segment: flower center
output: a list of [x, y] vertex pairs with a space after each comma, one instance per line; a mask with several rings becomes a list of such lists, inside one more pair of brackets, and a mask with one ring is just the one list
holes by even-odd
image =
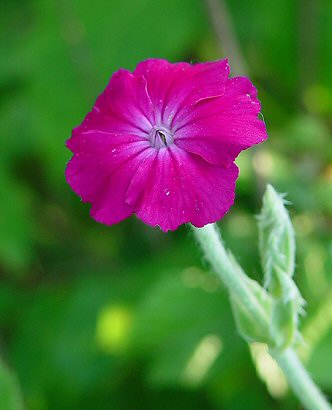
[[151, 146], [157, 149], [165, 148], [166, 147], [170, 146], [173, 142], [174, 139], [172, 134], [170, 131], [163, 127], [153, 127], [149, 135], [149, 140], [151, 144]]

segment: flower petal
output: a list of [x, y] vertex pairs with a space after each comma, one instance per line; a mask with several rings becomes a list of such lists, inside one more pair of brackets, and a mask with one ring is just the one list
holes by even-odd
[[185, 110], [197, 102], [204, 99], [222, 95], [225, 90], [225, 84], [229, 74], [229, 68], [227, 60], [195, 64], [182, 63], [172, 64], [165, 60], [151, 59], [143, 62], [138, 65], [134, 73], [135, 76], [144, 76], [147, 80], [148, 92], [155, 107], [157, 108], [156, 114], [160, 116], [156, 118], [157, 123], [162, 122], [170, 128], [176, 120], [177, 116], [181, 110]]
[[147, 91], [147, 85], [145, 77], [135, 77], [127, 70], [119, 69], [111, 78], [109, 83], [103, 93], [97, 99], [92, 111], [88, 114], [83, 122], [78, 128], [80, 132], [93, 129], [110, 132], [146, 136], [149, 132], [154, 122], [154, 109], [150, 98]]
[[67, 182], [76, 193], [81, 196], [83, 201], [92, 203], [91, 216], [96, 220], [102, 223], [109, 224], [114, 224], [129, 216], [133, 211], [132, 207], [125, 202], [125, 193], [129, 186], [132, 177], [150, 148], [148, 142], [136, 136], [124, 135], [117, 135], [100, 132], [91, 131], [76, 136], [68, 141], [68, 146], [76, 153], [69, 162], [65, 173]]
[[225, 93], [223, 96], [202, 101], [194, 105], [191, 110], [183, 113], [176, 123], [175, 138], [176, 145], [187, 151], [200, 155], [206, 160], [213, 164], [228, 166], [232, 163], [241, 151], [253, 145], [261, 142], [267, 138], [265, 123], [257, 117], [260, 110], [260, 104], [257, 98], [257, 92], [255, 88], [247, 78], [238, 77], [227, 81]]
[[183, 74], [191, 67], [189, 63], [178, 63], [172, 64], [165, 60], [161, 59], [148, 59], [138, 64], [134, 72], [134, 76], [138, 78], [144, 77], [147, 82], [147, 89], [153, 105], [155, 109], [155, 125], [161, 125], [163, 122], [163, 112], [169, 101], [170, 96], [172, 93], [174, 84], [175, 84], [183, 78]]
[[154, 226], [159, 225], [163, 231], [174, 230], [181, 224], [190, 222], [199, 228], [222, 218], [232, 205], [234, 200], [235, 181], [238, 175], [238, 169], [234, 163], [227, 169], [209, 164], [199, 156], [190, 154], [173, 146], [168, 149], [161, 149], [145, 159], [137, 170], [126, 193], [126, 201], [134, 210], [138, 218], [150, 225]]

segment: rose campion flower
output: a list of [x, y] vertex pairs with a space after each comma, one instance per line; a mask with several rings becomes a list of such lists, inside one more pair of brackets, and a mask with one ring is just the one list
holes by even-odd
[[198, 228], [216, 221], [224, 216], [234, 202], [236, 180], [238, 176], [238, 168], [233, 162], [241, 151], [267, 138], [265, 125], [258, 117], [260, 106], [255, 88], [248, 79], [243, 77], [229, 78], [229, 66], [226, 60], [196, 64], [182, 63], [173, 64], [161, 59], [150, 59], [140, 63], [132, 73], [122, 68], [114, 74], [105, 90], [98, 98], [91, 112], [87, 115], [82, 124], [73, 130], [71, 138], [67, 142], [67, 146], [74, 154], [67, 166], [66, 173], [67, 182], [83, 201], [91, 203], [91, 216], [97, 221], [110, 225], [117, 223], [135, 213], [139, 219], [152, 226], [158, 225], [164, 231], [175, 230], [179, 225], [190, 222]]

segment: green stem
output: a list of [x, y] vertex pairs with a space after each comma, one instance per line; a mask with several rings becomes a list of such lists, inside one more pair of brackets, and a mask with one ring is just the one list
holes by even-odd
[[309, 410], [331, 410], [331, 407], [321, 392], [310, 377], [308, 373], [303, 366], [296, 354], [292, 349], [287, 349], [281, 352], [276, 352], [272, 349], [270, 349], [270, 354], [276, 361], [286, 376], [289, 384], [296, 395], [302, 403], [305, 408]]
[[234, 269], [234, 265], [231, 261], [222, 243], [221, 238], [217, 226], [214, 224], [210, 224], [201, 228], [197, 228], [191, 225], [195, 236], [199, 243], [203, 251], [206, 258], [218, 276], [231, 293], [246, 306], [254, 318], [256, 322], [260, 324], [262, 328], [268, 330], [269, 325], [267, 316], [251, 290], [247, 287], [242, 273]]
[[[246, 284], [241, 270], [234, 269], [234, 265], [230, 259], [222, 243], [218, 229], [214, 223], [201, 228], [192, 227], [195, 236], [203, 251], [206, 258], [216, 273], [232, 295], [241, 300], [251, 314], [253, 318], [261, 327], [265, 332], [269, 332], [269, 320], [265, 312], [260, 305], [252, 291]], [[307, 410], [332, 410], [332, 408], [318, 388], [314, 383], [294, 352], [290, 348], [280, 353], [270, 349], [271, 354], [277, 362], [283, 371], [290, 385], [300, 401]]]

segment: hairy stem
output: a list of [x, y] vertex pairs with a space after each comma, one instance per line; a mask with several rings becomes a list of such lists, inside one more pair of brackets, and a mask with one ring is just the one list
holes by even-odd
[[214, 224], [210, 224], [200, 228], [192, 227], [194, 234], [200, 245], [206, 258], [223, 283], [234, 296], [246, 305], [256, 322], [260, 324], [262, 328], [268, 331], [268, 318], [260, 305], [257, 301], [255, 296], [251, 290], [247, 287], [242, 275], [237, 269], [236, 271], [223, 245], [217, 226]]
[[[213, 223], [202, 228], [198, 228], [192, 227], [195, 237], [202, 249], [205, 257], [228, 290], [230, 294], [242, 301], [255, 321], [260, 325], [262, 330], [268, 334], [269, 330], [269, 319], [243, 278], [242, 272], [236, 269], [222, 243], [217, 226]], [[277, 362], [287, 378], [289, 384], [300, 401], [307, 410], [332, 410], [332, 408], [308, 374], [294, 351], [290, 348], [283, 351], [278, 351], [271, 348], [270, 352], [272, 356]]]
[[308, 373], [303, 366], [296, 354], [291, 348], [281, 352], [276, 352], [272, 349], [270, 349], [270, 354], [276, 361], [285, 374], [290, 386], [305, 408], [309, 410], [331, 410], [331, 407], [327, 401], [313, 381]]

